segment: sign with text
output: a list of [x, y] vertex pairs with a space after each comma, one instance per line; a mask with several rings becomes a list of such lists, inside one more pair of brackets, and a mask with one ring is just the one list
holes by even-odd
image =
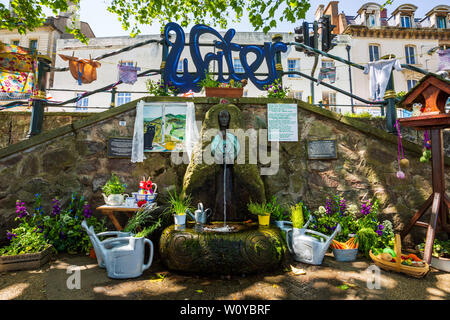
[[298, 127], [297, 108], [297, 104], [268, 104], [267, 108], [268, 128], [268, 141], [293, 142], [298, 142]]
[[131, 158], [132, 150], [132, 141], [133, 141], [132, 137], [113, 137], [108, 139], [107, 150], [107, 156], [110, 158]]
[[308, 141], [308, 159], [314, 159], [318, 160], [323, 159], [337, 159], [337, 157], [336, 140], [316, 140], [312, 141]]

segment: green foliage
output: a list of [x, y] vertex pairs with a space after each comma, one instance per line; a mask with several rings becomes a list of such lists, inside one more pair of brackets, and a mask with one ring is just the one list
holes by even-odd
[[[294, 23], [305, 18], [305, 14], [310, 7], [310, 0], [277, 0], [273, 1], [261, 0], [248, 1], [240, 0], [218, 0], [192, 1], [176, 0], [172, 1], [116, 0], [110, 0], [108, 4], [107, 10], [116, 15], [124, 30], [130, 30], [130, 36], [134, 37], [141, 32], [140, 25], [148, 25], [159, 21], [162, 26], [171, 21], [180, 21], [182, 27], [186, 27], [190, 24], [206, 23], [223, 29], [227, 27], [229, 21], [240, 22], [244, 12], [248, 15], [249, 21], [256, 31], [261, 30], [266, 33], [277, 26], [279, 22], [289, 22]], [[68, 11], [68, 5], [66, 0], [29, 0], [25, 1], [11, 1], [15, 15], [11, 15], [8, 9], [4, 4], [0, 4], [0, 29], [18, 30], [21, 35], [42, 25], [45, 21], [44, 9], [50, 9], [55, 16], [61, 11]], [[88, 40], [77, 27], [66, 29], [83, 43], [87, 44]], [[75, 0], [74, 3], [78, 5], [80, 1]]]
[[278, 203], [276, 196], [272, 196], [271, 201], [267, 203], [267, 206], [271, 209], [269, 209], [271, 213], [271, 218], [278, 221], [285, 221], [289, 220], [289, 214], [288, 214], [286, 209]]
[[127, 225], [124, 229], [125, 232], [129, 232], [133, 233], [137, 237], [148, 237], [163, 226], [168, 224], [170, 216], [167, 211], [162, 210], [154, 203], [149, 205], [145, 205], [140, 208], [133, 217], [129, 219]]
[[[67, 208], [60, 208], [59, 214], [53, 210], [52, 213], [43, 215], [42, 220], [44, 228], [44, 233], [49, 243], [53, 245], [58, 252], [81, 253], [88, 253], [92, 245], [86, 231], [82, 228], [81, 223], [85, 219], [88, 226], [93, 226], [95, 233], [106, 231], [106, 218], [99, 220], [92, 215], [92, 211], [83, 196], [79, 197], [75, 194], [73, 194]], [[54, 209], [57, 204], [54, 199]]]
[[306, 11], [310, 8], [310, 4], [308, 0], [277, 0], [273, 1], [261, 0], [248, 1], [240, 0], [224, 0], [186, 1], [182, 0], [166, 1], [120, 0], [112, 0], [107, 10], [117, 15], [122, 24], [124, 30], [131, 30], [132, 37], [140, 33], [139, 25], [152, 23], [159, 21], [162, 26], [171, 21], [179, 21], [182, 27], [186, 27], [190, 24], [196, 24], [200, 23], [213, 25], [222, 29], [226, 29], [228, 22], [240, 22], [244, 13], [249, 16], [249, 20], [255, 31], [261, 30], [266, 33], [270, 30], [277, 27], [278, 20], [274, 17], [280, 17], [279, 22], [288, 22], [295, 23], [304, 18]]
[[[66, 0], [37, 0], [17, 1], [18, 0], [10, 2], [13, 13], [12, 15], [7, 5], [0, 3], [0, 29], [7, 29], [11, 31], [16, 30], [21, 34], [25, 34], [29, 31], [31, 31], [43, 25], [46, 19], [45, 9], [50, 9], [55, 16], [59, 14], [62, 11], [68, 11], [69, 8]], [[88, 39], [81, 32], [79, 28], [75, 27], [71, 28], [66, 26], [66, 32], [71, 33], [84, 44], [88, 44]], [[71, 0], [78, 8], [80, 0]]]
[[290, 90], [289, 88], [283, 88], [282, 84], [280, 80], [281, 79], [275, 79], [275, 80], [272, 84], [263, 86], [265, 87], [262, 88], [267, 91], [267, 97], [272, 98], [286, 98]]
[[[441, 257], [444, 258], [450, 258], [450, 239], [446, 241], [441, 241], [437, 239], [435, 239], [433, 245], [433, 250], [432, 255], [437, 258]], [[425, 239], [424, 242], [418, 245], [419, 249], [419, 250], [423, 252], [425, 247]]]
[[[177, 96], [179, 93], [179, 89], [177, 88], [170, 82], [166, 85], [162, 79], [157, 81], [156, 81], [149, 79], [146, 83], [147, 89], [150, 95], [157, 96]], [[167, 86], [167, 91], [166, 89]]]
[[85, 218], [89, 226], [94, 226], [94, 230], [98, 233], [106, 230], [105, 225], [105, 219], [99, 221], [93, 216], [89, 206], [83, 197], [78, 198], [74, 193], [69, 204], [65, 210], [60, 204], [58, 199], [54, 199], [52, 203], [53, 206], [51, 212], [46, 213], [43, 209], [41, 203], [41, 196], [37, 193], [35, 196], [32, 213], [28, 213], [24, 202], [17, 201], [16, 210], [19, 216], [15, 219], [21, 222], [18, 227], [8, 232], [7, 235], [10, 240], [9, 245], [0, 249], [0, 255], [11, 255], [27, 253], [36, 253], [43, 250], [50, 244], [59, 252], [88, 253], [92, 246], [86, 232], [81, 228], [81, 223]]
[[205, 72], [205, 78], [200, 81], [199, 84], [202, 88], [216, 88], [219, 86], [219, 82], [217, 80], [213, 79], [209, 72]]
[[274, 209], [273, 206], [274, 205], [270, 203], [270, 204], [266, 202], [260, 203], [252, 202], [250, 199], [250, 201], [247, 205], [247, 207], [250, 213], [255, 215], [262, 216], [266, 216], [271, 214]]
[[303, 202], [300, 202], [290, 207], [291, 219], [293, 226], [293, 228], [297, 228], [299, 229], [303, 227], [304, 223], [303, 206]]
[[192, 200], [190, 195], [183, 195], [182, 193], [178, 193], [175, 189], [173, 192], [168, 191], [168, 200], [167, 200], [170, 206], [167, 210], [173, 214], [177, 214], [184, 215], [187, 208], [188, 209], [192, 210], [191, 204]]
[[127, 184], [122, 184], [117, 176], [113, 173], [112, 172], [112, 176], [102, 188], [103, 193], [107, 196], [108, 196], [112, 194], [121, 194], [125, 191], [126, 185]]

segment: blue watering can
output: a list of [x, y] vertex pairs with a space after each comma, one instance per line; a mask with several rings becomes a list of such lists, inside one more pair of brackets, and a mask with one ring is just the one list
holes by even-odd
[[[294, 228], [286, 229], [286, 240], [289, 251], [293, 254], [294, 260], [314, 265], [319, 265], [322, 263], [324, 256], [327, 251], [329, 246], [334, 238], [341, 230], [340, 224], [338, 223], [335, 230], [331, 236], [328, 236], [314, 230], [306, 229], [312, 220], [312, 216], [310, 216], [308, 221], [302, 229]], [[313, 234], [319, 236], [319, 239], [308, 235], [306, 234]]]
[[[95, 234], [93, 227], [88, 227], [85, 219], [81, 224], [86, 231], [94, 248], [99, 266], [107, 270], [108, 277], [117, 279], [134, 278], [141, 276], [143, 272], [150, 267], [153, 259], [153, 244], [150, 240], [143, 237], [134, 237], [133, 234], [126, 232], [112, 231]], [[150, 253], [148, 262], [144, 264], [145, 245], [149, 245]], [[102, 236], [115, 236], [117, 237], [100, 241], [98, 238]]]

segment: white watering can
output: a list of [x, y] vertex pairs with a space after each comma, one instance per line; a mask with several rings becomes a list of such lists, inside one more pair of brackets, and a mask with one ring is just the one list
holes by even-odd
[[[107, 269], [108, 277], [117, 279], [134, 278], [141, 276], [143, 272], [150, 267], [153, 259], [153, 244], [150, 240], [143, 237], [134, 237], [133, 234], [126, 232], [112, 231], [95, 234], [93, 227], [88, 227], [85, 219], [81, 224], [86, 231], [94, 248], [99, 266]], [[149, 244], [150, 253], [148, 262], [144, 264], [145, 245]], [[116, 236], [116, 238], [108, 239], [100, 241], [98, 236]]]
[[195, 210], [194, 214], [193, 216], [189, 210], [190, 209], [186, 209], [186, 213], [189, 214], [190, 217], [195, 220], [197, 224], [205, 224], [207, 220], [212, 214], [212, 210], [209, 208], [205, 210], [204, 211], [203, 204], [201, 203], [202, 202], [198, 203], [198, 210]]
[[[289, 251], [293, 254], [294, 260], [314, 265], [320, 265], [329, 246], [334, 238], [341, 230], [340, 224], [338, 223], [335, 230], [331, 236], [327, 236], [314, 230], [306, 229], [312, 220], [312, 215], [302, 229], [294, 228], [285, 230], [286, 234], [286, 240]], [[314, 234], [320, 237], [320, 239], [306, 235], [309, 234]]]

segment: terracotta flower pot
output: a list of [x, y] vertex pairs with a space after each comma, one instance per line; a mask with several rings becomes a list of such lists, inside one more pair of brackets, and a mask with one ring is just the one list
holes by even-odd
[[243, 88], [210, 88], [206, 87], [205, 90], [206, 97], [212, 97], [231, 98], [239, 98], [243, 96]]

